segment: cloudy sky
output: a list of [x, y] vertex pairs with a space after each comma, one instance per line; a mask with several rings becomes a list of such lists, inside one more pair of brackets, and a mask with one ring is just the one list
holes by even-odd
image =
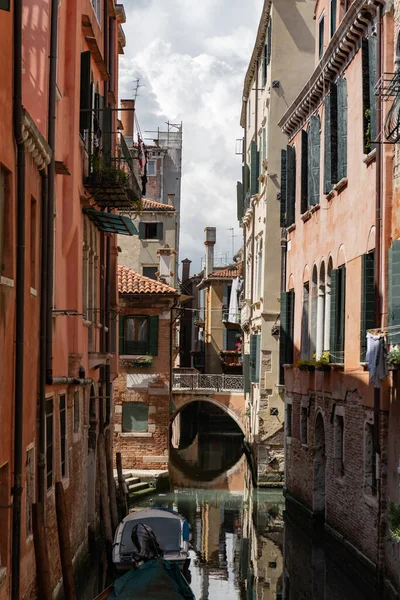
[[135, 87], [134, 79], [140, 78], [140, 87], [137, 102], [137, 114], [142, 132], [164, 127], [166, 121], [183, 123], [183, 160], [180, 259], [188, 257], [192, 260], [192, 272], [199, 270], [204, 250], [204, 226], [217, 226], [216, 256], [232, 255], [232, 232], [228, 229], [234, 227], [235, 252], [240, 246], [240, 231], [236, 218], [236, 182], [241, 176], [241, 160], [235, 153], [235, 141], [243, 135], [239, 124], [243, 81], [253, 47], [261, 11], [263, 0], [130, 0], [124, 3], [128, 21], [124, 27], [128, 43], [120, 64], [120, 98], [132, 98]]

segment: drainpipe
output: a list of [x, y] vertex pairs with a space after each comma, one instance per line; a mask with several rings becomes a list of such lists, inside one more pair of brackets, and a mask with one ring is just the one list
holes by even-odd
[[[110, 328], [111, 324], [110, 312], [111, 308], [111, 241], [110, 236], [107, 236], [106, 241], [106, 269], [105, 292], [105, 325], [107, 329], [105, 333], [105, 353], [110, 353], [110, 349], [111, 332]], [[108, 426], [111, 420], [111, 385], [110, 364], [106, 364], [105, 369], [106, 406], [105, 425]]]
[[56, 118], [56, 88], [58, 33], [58, 0], [51, 0], [50, 56], [49, 89], [48, 124], [48, 143], [51, 149], [51, 160], [48, 166], [48, 202], [47, 225], [47, 244], [48, 248], [47, 259], [47, 287], [46, 291], [47, 303], [46, 336], [46, 379], [48, 384], [52, 386], [53, 380], [53, 305], [54, 283], [54, 220], [55, 198], [55, 140]]
[[14, 0], [14, 82], [13, 99], [14, 109], [13, 113], [14, 133], [17, 149], [16, 179], [17, 197], [17, 253], [16, 276], [16, 300], [15, 361], [14, 387], [15, 391], [14, 406], [14, 476], [12, 492], [13, 500], [12, 525], [12, 585], [11, 596], [12, 600], [20, 600], [20, 556], [21, 534], [21, 512], [22, 480], [23, 450], [24, 380], [24, 325], [25, 309], [24, 304], [25, 292], [25, 154], [22, 133], [22, 116], [23, 112], [22, 99], [22, 0]]
[[48, 231], [47, 227], [48, 215], [48, 188], [47, 173], [41, 170], [42, 185], [41, 218], [41, 270], [40, 293], [40, 351], [39, 374], [39, 414], [38, 437], [38, 502], [44, 508], [45, 494], [45, 456], [46, 452], [45, 443], [45, 418], [46, 370], [46, 345], [47, 291], [47, 256], [48, 250], [47, 235]]
[[76, 385], [81, 386], [90, 385], [95, 382], [93, 378], [78, 378], [63, 376], [59, 377], [55, 377], [52, 381], [53, 385]]
[[[287, 267], [287, 229], [283, 228], [281, 230], [281, 292], [286, 292]], [[284, 370], [282, 365], [280, 365], [279, 372], [279, 384], [284, 386]]]

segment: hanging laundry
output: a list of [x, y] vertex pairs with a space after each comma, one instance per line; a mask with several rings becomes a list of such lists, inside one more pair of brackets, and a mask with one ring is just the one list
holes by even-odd
[[238, 295], [240, 287], [240, 281], [237, 276], [232, 282], [231, 292], [230, 299], [229, 307], [228, 322], [233, 323], [238, 323], [238, 311], [239, 313], [238, 304]]
[[148, 181], [147, 176], [147, 166], [145, 163], [144, 172], [141, 178], [142, 184], [142, 195], [143, 197], [146, 196], [146, 192], [147, 182]]
[[385, 337], [382, 335], [374, 335], [370, 333], [367, 333], [367, 347], [366, 360], [368, 364], [368, 370], [370, 374], [370, 383], [373, 383], [375, 388], [380, 388], [382, 380], [387, 377], [388, 373], [386, 358], [386, 352]]

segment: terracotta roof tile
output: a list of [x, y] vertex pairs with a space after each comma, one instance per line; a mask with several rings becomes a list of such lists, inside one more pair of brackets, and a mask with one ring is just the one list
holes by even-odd
[[142, 198], [142, 204], [143, 210], [150, 210], [155, 211], [170, 212], [175, 211], [175, 207], [171, 205], [162, 203], [145, 198]]
[[177, 294], [177, 290], [163, 283], [144, 276], [137, 273], [131, 269], [118, 264], [118, 291], [122, 294]]
[[237, 277], [242, 275], [242, 263], [236, 263], [238, 264], [231, 265], [219, 271], [214, 272], [210, 274], [209, 278], [232, 278]]

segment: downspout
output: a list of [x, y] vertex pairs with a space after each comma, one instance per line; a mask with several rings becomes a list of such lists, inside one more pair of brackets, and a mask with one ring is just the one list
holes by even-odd
[[[281, 292], [286, 292], [287, 267], [287, 229], [283, 228], [281, 230]], [[279, 384], [284, 386], [284, 372], [283, 365], [280, 365], [279, 370]]]
[[12, 585], [11, 596], [12, 600], [20, 600], [20, 575], [21, 515], [23, 450], [24, 383], [24, 327], [25, 309], [24, 304], [25, 292], [25, 153], [22, 132], [22, 118], [23, 114], [22, 97], [22, 0], [14, 0], [14, 42], [13, 46], [14, 54], [14, 80], [13, 99], [14, 109], [13, 113], [14, 133], [17, 149], [16, 179], [17, 197], [17, 253], [16, 276], [16, 295], [15, 364], [14, 387], [15, 391], [14, 406], [14, 476], [12, 492], [13, 500], [12, 523]]
[[[111, 350], [110, 344], [111, 336], [111, 317], [110, 313], [111, 307], [111, 241], [110, 236], [107, 236], [106, 243], [106, 270], [105, 293], [105, 324], [106, 328], [105, 337], [105, 350], [108, 355]], [[111, 380], [110, 365], [108, 361], [105, 367], [106, 408], [105, 426], [109, 426], [111, 419]]]
[[47, 300], [46, 337], [46, 378], [48, 386], [53, 384], [53, 323], [54, 267], [54, 239], [55, 235], [54, 228], [55, 188], [55, 141], [56, 119], [56, 89], [58, 34], [58, 0], [51, 0], [51, 7], [50, 53], [49, 90], [48, 129], [48, 141], [51, 151], [51, 158], [48, 168], [48, 203], [47, 226], [47, 243], [48, 247], [47, 260], [47, 283], [46, 296]]
[[47, 255], [48, 251], [47, 236], [48, 230], [47, 226], [48, 216], [48, 188], [47, 173], [41, 170], [42, 185], [41, 220], [41, 270], [40, 293], [40, 351], [39, 374], [39, 413], [38, 436], [38, 502], [44, 507], [45, 495], [45, 456], [46, 452], [45, 443], [45, 418], [46, 370], [46, 331], [47, 309]]

